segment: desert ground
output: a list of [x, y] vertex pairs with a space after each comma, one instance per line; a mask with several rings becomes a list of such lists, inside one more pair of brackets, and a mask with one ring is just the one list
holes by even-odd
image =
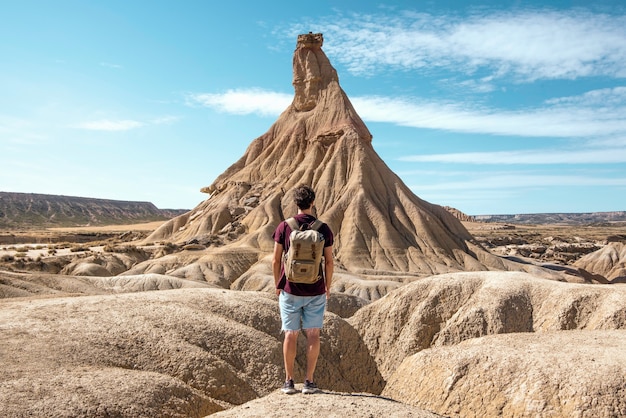
[[[463, 225], [479, 243], [498, 256], [509, 257], [539, 264], [552, 264], [566, 267], [571, 265], [584, 255], [601, 249], [609, 242], [626, 240], [626, 225], [623, 223], [584, 225], [540, 224], [530, 225], [463, 221]], [[0, 256], [15, 256], [21, 248], [23, 258], [32, 260], [47, 256], [51, 248], [56, 248], [55, 255], [83, 254], [87, 252], [102, 252], [105, 245], [124, 245], [145, 237], [164, 223], [163, 221], [124, 225], [91, 226], [56, 228], [48, 228], [36, 230], [0, 231]], [[78, 251], [71, 251], [78, 247], [82, 248]], [[154, 250], [155, 245], [146, 247]]]
[[[157, 274], [100, 276], [80, 273], [79, 265], [67, 276], [32, 270], [39, 260], [66, 258], [64, 268], [115, 248], [133, 247], [151, 257], [159, 250], [159, 245], [142, 246], [136, 244], [159, 223], [10, 232], [16, 236], [29, 237], [33, 244], [1, 245], [2, 256], [14, 256], [21, 245], [31, 247], [22, 258], [25, 263], [5, 262], [0, 272], [0, 327], [5, 337], [0, 345], [5, 376], [0, 383], [0, 403], [9, 416], [285, 416], [424, 417], [449, 416], [624, 416], [626, 356], [623, 352], [626, 322], [626, 286], [561, 282], [539, 279], [522, 272], [480, 272], [452, 273], [386, 287], [379, 284], [375, 293], [359, 292], [371, 301], [340, 290], [341, 279], [329, 303], [318, 373], [323, 392], [315, 395], [284, 395], [277, 390], [281, 380], [281, 336], [276, 301], [272, 293], [258, 289], [227, 290], [208, 283]], [[465, 227], [490, 251], [541, 265], [559, 265], [570, 269], [588, 248], [606, 246], [608, 237], [626, 236], [625, 225], [576, 226], [548, 225], [519, 226], [466, 222]], [[550, 247], [556, 243], [569, 250], [567, 258], [557, 251], [527, 252], [530, 246]], [[76, 235], [83, 241], [86, 233], [95, 241], [75, 243], [58, 241]], [[66, 248], [49, 255], [48, 248]]]

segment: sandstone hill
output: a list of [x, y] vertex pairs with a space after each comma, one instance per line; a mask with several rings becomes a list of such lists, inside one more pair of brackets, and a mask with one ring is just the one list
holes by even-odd
[[[255, 139], [240, 159], [203, 190], [211, 196], [191, 211], [167, 222], [149, 236], [146, 242], [172, 241], [177, 243], [194, 242], [214, 249], [197, 255], [193, 271], [202, 273], [207, 281], [224, 280], [233, 281], [273, 250], [272, 232], [280, 221], [296, 212], [290, 192], [298, 183], [310, 184], [317, 192], [316, 206], [318, 217], [329, 224], [336, 235], [334, 253], [337, 267], [362, 276], [398, 276], [420, 277], [454, 271], [503, 270], [526, 270], [532, 267], [495, 257], [471, 241], [472, 237], [459, 220], [444, 208], [420, 199], [385, 164], [372, 147], [372, 136], [340, 86], [337, 73], [322, 50], [322, 34], [299, 35], [293, 59], [293, 82], [295, 93], [293, 101], [266, 133]], [[165, 270], [157, 265], [166, 260], [151, 260], [128, 274]], [[167, 268], [176, 276], [189, 278], [190, 265], [181, 265], [175, 271], [168, 260]]]
[[609, 242], [606, 246], [599, 250], [586, 255], [577, 261], [574, 265], [591, 275], [589, 276], [597, 276], [605, 278], [613, 283], [626, 283], [626, 244], [623, 242]]
[[0, 228], [5, 228], [10, 230], [39, 228], [44, 227], [56, 227], [94, 225], [105, 225], [156, 221], [157, 220], [166, 220], [186, 212], [186, 210], [160, 209], [148, 202], [136, 202], [65, 196], [27, 193], [0, 192]]

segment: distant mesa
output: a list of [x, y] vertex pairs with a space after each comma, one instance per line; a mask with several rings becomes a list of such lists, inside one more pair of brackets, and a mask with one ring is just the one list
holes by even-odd
[[148, 202], [125, 201], [55, 195], [28, 193], [0, 192], [0, 228], [15, 229], [29, 229], [39, 227], [57, 227], [90, 226], [124, 224], [157, 221], [170, 219], [188, 211], [180, 209], [159, 209], [153, 204]]
[[474, 220], [482, 222], [503, 222], [519, 224], [552, 224], [573, 225], [598, 224], [605, 223], [609, 224], [619, 222], [626, 222], [626, 211], [610, 211], [606, 212], [568, 213], [544, 213], [522, 214], [481, 215], [474, 216]]

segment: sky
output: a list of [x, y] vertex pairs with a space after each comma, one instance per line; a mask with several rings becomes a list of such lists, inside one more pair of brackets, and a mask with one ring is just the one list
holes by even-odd
[[434, 204], [452, 206], [470, 215], [570, 212], [626, 211], [626, 3], [622, 1], [407, 1], [321, 0], [313, 2], [275, 1], [67, 1], [0, 0], [0, 181], [0, 191], [49, 194], [150, 202], [163, 209], [192, 209], [210, 196], [199, 192], [242, 156], [250, 143], [267, 131], [293, 99], [292, 60], [298, 34], [311, 31], [325, 35], [323, 49], [338, 73], [341, 86], [372, 134], [374, 150], [417, 196]]

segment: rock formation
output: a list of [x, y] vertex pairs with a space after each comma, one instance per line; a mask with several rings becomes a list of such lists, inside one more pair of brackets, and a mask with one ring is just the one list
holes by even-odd
[[151, 274], [136, 276], [103, 277], [85, 276], [72, 276], [44, 273], [25, 273], [9, 272], [0, 270], [0, 300], [14, 298], [41, 298], [111, 294], [187, 288], [207, 288], [212, 286], [204, 282], [185, 280], [170, 276]]
[[388, 379], [404, 358], [429, 348], [453, 345], [465, 340], [493, 334], [541, 332], [581, 329], [626, 329], [626, 287], [567, 283], [541, 279], [525, 273], [515, 272], [466, 272], [434, 276], [405, 285], [357, 311], [348, 321], [357, 329], [377, 362], [384, 378]]
[[626, 283], [626, 243], [622, 242], [610, 242], [603, 248], [584, 256], [573, 264], [593, 276], [598, 275], [607, 279], [613, 283]]
[[[201, 417], [264, 396], [275, 390], [284, 377], [280, 325], [276, 302], [271, 296], [258, 292], [231, 291], [198, 287], [190, 289], [76, 297], [60, 297], [38, 300], [4, 300], [0, 312], [0, 365], [0, 404], [3, 416], [121, 416]], [[383, 381], [373, 360], [354, 329], [336, 315], [326, 314], [321, 351], [317, 369], [319, 384], [343, 392], [379, 394], [383, 388]], [[300, 342], [295, 376], [302, 382], [305, 344]]]
[[457, 218], [458, 220], [466, 222], [475, 222], [476, 220], [474, 216], [470, 216], [455, 208], [447, 206], [443, 206], [444, 210], [445, 209]]
[[[401, 275], [419, 277], [455, 271], [499, 269], [516, 270], [530, 268], [493, 257], [477, 245], [471, 244], [472, 237], [458, 220], [444, 208], [420, 199], [389, 169], [371, 146], [372, 136], [339, 84], [337, 73], [322, 50], [323, 35], [310, 33], [299, 36], [293, 58], [293, 84], [295, 92], [293, 101], [266, 133], [254, 140], [241, 158], [203, 190], [212, 196], [186, 214], [169, 221], [148, 237], [147, 242], [172, 241], [177, 243], [192, 242], [222, 247], [197, 262], [205, 270], [216, 271], [216, 265], [238, 264], [236, 271], [244, 271], [273, 249], [272, 232], [280, 221], [296, 212], [290, 192], [299, 183], [310, 184], [316, 191], [317, 215], [332, 228], [336, 236], [334, 248], [337, 266], [355, 274], [366, 275]], [[133, 270], [131, 275], [151, 270], [153, 262]], [[231, 254], [233, 246], [238, 254], [244, 253], [250, 264], [243, 267], [241, 257]], [[180, 271], [172, 270], [172, 274], [181, 275]]]
[[488, 336], [466, 341], [454, 346], [423, 351], [405, 359], [387, 383], [382, 395], [450, 417], [621, 417], [626, 415], [626, 360], [623, 347], [626, 342], [626, 330], [581, 331], [580, 330], [528, 334], [522, 333]]

